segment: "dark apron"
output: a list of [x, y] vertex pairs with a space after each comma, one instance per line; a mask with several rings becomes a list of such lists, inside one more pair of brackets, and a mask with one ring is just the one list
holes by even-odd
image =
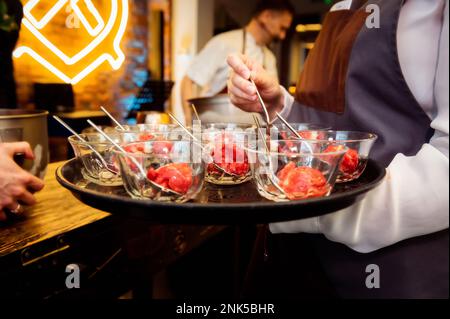
[[[289, 117], [289, 121], [320, 123], [337, 129], [375, 132], [379, 137], [370, 156], [387, 167], [398, 152], [410, 156], [415, 155], [434, 133], [430, 128], [431, 121], [417, 102], [404, 79], [398, 59], [396, 38], [398, 19], [404, 0], [367, 1], [380, 7], [380, 28], [365, 28], [366, 13], [364, 8], [333, 12], [328, 13], [314, 48], [308, 57], [297, 87], [296, 102]], [[448, 298], [449, 243], [448, 229], [437, 233], [410, 239], [368, 254], [357, 253], [344, 245], [327, 240], [323, 235], [309, 234], [292, 234], [269, 235], [269, 259], [259, 270], [259, 275], [264, 277], [268, 288], [278, 290], [278, 296], [297, 297], [312, 296], [337, 296], [347, 298]], [[365, 283], [367, 275], [366, 266], [376, 264], [380, 269], [381, 288], [368, 290]], [[249, 272], [247, 287], [255, 285], [257, 272]], [[264, 245], [260, 243], [259, 251], [255, 250], [255, 258], [262, 259]]]

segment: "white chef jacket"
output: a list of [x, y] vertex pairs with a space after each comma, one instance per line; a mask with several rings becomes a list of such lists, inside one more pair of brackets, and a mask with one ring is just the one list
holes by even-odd
[[[226, 87], [230, 69], [226, 61], [229, 54], [238, 52], [243, 53], [244, 30], [240, 29], [219, 34], [211, 39], [195, 58], [187, 71], [187, 76], [202, 88], [201, 96], [208, 97], [213, 96], [219, 93]], [[246, 43], [245, 54], [255, 61], [263, 65], [268, 72], [273, 76], [278, 78], [276, 59], [272, 51], [265, 46], [258, 46], [252, 34], [246, 31]]]
[[[371, 252], [406, 239], [443, 230], [449, 227], [449, 47], [448, 0], [407, 0], [401, 10], [398, 27], [397, 42], [400, 64], [406, 81], [417, 101], [431, 120], [431, 127], [436, 131], [429, 143], [423, 145], [420, 151], [414, 156], [406, 156], [398, 153], [387, 168], [387, 176], [381, 185], [366, 195], [361, 201], [346, 209], [324, 216], [303, 220], [271, 224], [270, 228], [273, 233], [322, 233], [330, 240], [342, 243], [359, 252]], [[285, 91], [285, 107], [282, 113], [287, 118], [295, 99]]]

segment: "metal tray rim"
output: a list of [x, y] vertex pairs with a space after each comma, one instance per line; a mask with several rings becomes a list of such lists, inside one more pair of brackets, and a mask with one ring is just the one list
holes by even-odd
[[368, 165], [373, 165], [379, 174], [376, 179], [370, 183], [354, 189], [341, 193], [332, 194], [326, 197], [306, 199], [304, 200], [284, 202], [270, 202], [264, 201], [260, 202], [238, 203], [194, 203], [190, 202], [184, 203], [174, 203], [160, 202], [142, 199], [136, 199], [129, 197], [116, 195], [112, 195], [78, 187], [74, 185], [63, 176], [62, 169], [77, 159], [73, 159], [68, 161], [61, 166], [57, 168], [55, 175], [58, 182], [64, 187], [72, 192], [85, 193], [105, 200], [110, 199], [117, 200], [144, 207], [167, 208], [175, 207], [189, 210], [203, 208], [223, 210], [221, 209], [258, 209], [270, 207], [271, 208], [288, 208], [310, 204], [325, 203], [332, 203], [333, 201], [340, 200], [350, 197], [356, 197], [361, 194], [365, 193], [379, 185], [383, 180], [386, 175], [386, 170], [374, 161], [370, 159]]

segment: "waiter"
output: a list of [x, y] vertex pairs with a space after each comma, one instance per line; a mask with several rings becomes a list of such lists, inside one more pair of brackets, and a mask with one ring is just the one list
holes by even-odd
[[12, 53], [17, 42], [19, 34], [19, 30], [23, 14], [23, 10], [21, 2], [18, 0], [0, 0], [0, 5], [6, 5], [7, 10], [7, 14], [4, 28], [0, 28], [0, 108], [16, 108], [17, 106], [16, 87], [13, 72], [13, 68]]
[[242, 29], [235, 30], [220, 34], [212, 38], [194, 59], [185, 76], [182, 81], [181, 88], [181, 93], [186, 122], [191, 124], [192, 120], [191, 108], [187, 101], [191, 98], [196, 97], [196, 85], [201, 88], [200, 96], [209, 97], [222, 93], [226, 93], [227, 81], [229, 72], [229, 68], [226, 62], [226, 57], [231, 53], [236, 52], [240, 52], [247, 55], [264, 66], [268, 73], [278, 79], [276, 60], [274, 53], [266, 46], [275, 41], [280, 41], [284, 39], [288, 30], [291, 26], [295, 10], [288, 0], [262, 0], [256, 6], [251, 20], [247, 26]]
[[[449, 90], [448, 0], [387, 0], [369, 1], [361, 7], [361, 0], [340, 2], [325, 18], [322, 31], [300, 77], [295, 100], [262, 68], [245, 57], [233, 55], [227, 59], [233, 70], [229, 83], [229, 93], [234, 104], [248, 111], [261, 111], [254, 88], [248, 80], [251, 74], [272, 114], [279, 110], [291, 121], [320, 123], [337, 129], [375, 132], [379, 138], [370, 156], [387, 168], [387, 176], [383, 183], [352, 207], [329, 215], [311, 219], [270, 225], [271, 232], [285, 235], [271, 235], [276, 247], [282, 248], [273, 252], [268, 268], [279, 288], [286, 289], [296, 283], [295, 278], [306, 260], [301, 258], [302, 247], [309, 247], [318, 255], [319, 263], [315, 266], [323, 268], [326, 277], [321, 284], [328, 282], [338, 296], [352, 298], [448, 298], [449, 210]], [[379, 27], [369, 28], [373, 6], [365, 8], [370, 4], [379, 9]], [[283, 247], [292, 247], [290, 252], [282, 251]], [[278, 266], [287, 260], [286, 268]]]

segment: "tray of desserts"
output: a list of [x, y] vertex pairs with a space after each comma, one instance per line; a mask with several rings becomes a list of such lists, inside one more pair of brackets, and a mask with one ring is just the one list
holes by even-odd
[[386, 173], [385, 169], [369, 158], [369, 152], [377, 137], [373, 134], [358, 132], [332, 131], [327, 128], [305, 127], [300, 124], [292, 124], [298, 132], [297, 137], [291, 136], [288, 130], [279, 125], [275, 134], [262, 133], [253, 127], [240, 128], [217, 125], [203, 129], [197, 137], [193, 134], [172, 136], [175, 131], [173, 126], [168, 125], [163, 128], [141, 126], [127, 127], [125, 131], [117, 130], [105, 138], [104, 134], [87, 134], [69, 139], [77, 157], [67, 162], [57, 170], [56, 177], [60, 184], [71, 191], [83, 203], [98, 209], [129, 218], [138, 218], [157, 223], [192, 224], [221, 224], [266, 223], [304, 219], [339, 211], [359, 201], [363, 195], [380, 184]]

